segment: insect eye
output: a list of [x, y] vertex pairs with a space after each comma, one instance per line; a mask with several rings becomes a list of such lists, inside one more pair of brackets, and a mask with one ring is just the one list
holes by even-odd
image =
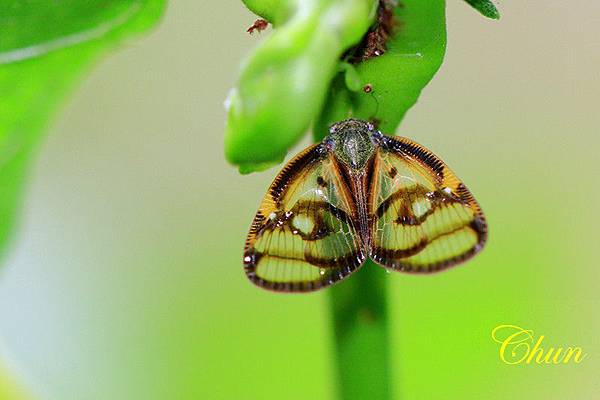
[[374, 131], [371, 135], [371, 139], [373, 143], [381, 143], [381, 142], [383, 138], [383, 134], [379, 131]]
[[332, 150], [333, 150], [335, 146], [334, 147], [334, 142], [331, 138], [327, 138], [324, 142], [324, 146], [325, 145], [327, 149]]

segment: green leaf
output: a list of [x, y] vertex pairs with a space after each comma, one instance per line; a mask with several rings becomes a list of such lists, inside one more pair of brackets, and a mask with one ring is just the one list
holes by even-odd
[[13, 225], [29, 162], [44, 129], [68, 92], [82, 75], [98, 58], [130, 35], [142, 33], [155, 25], [165, 9], [165, 0], [111, 0], [29, 1], [11, 0], [2, 2], [0, 6], [0, 30], [2, 34], [0, 44], [0, 140], [0, 257], [5, 248]]
[[380, 129], [387, 134], [393, 134], [407, 110], [415, 104], [422, 90], [438, 70], [443, 60], [446, 44], [445, 17], [445, 0], [429, 0], [425, 2], [418, 0], [404, 0], [401, 5], [394, 8], [394, 14], [396, 21], [396, 29], [386, 44], [387, 50], [383, 55], [366, 60], [356, 65], [356, 70], [361, 80], [361, 87], [370, 85], [370, 92], [360, 91], [352, 93], [340, 85], [333, 85], [322, 113], [315, 121], [313, 132], [316, 140], [320, 140], [327, 132], [329, 126], [340, 119], [351, 116], [377, 122]]
[[[434, 75], [443, 60], [446, 42], [444, 0], [423, 1], [407, 0], [393, 8], [398, 25], [393, 35], [387, 42], [387, 53], [352, 66], [339, 60], [341, 56], [362, 39], [375, 20], [376, 2], [365, 8], [365, 1], [322, 0], [299, 5], [300, 0], [263, 1], [257, 0], [244, 0], [245, 4], [263, 16], [269, 14], [277, 27], [269, 38], [259, 46], [243, 65], [238, 84], [232, 91], [228, 99], [228, 119], [225, 138], [225, 151], [227, 159], [245, 172], [258, 171], [283, 159], [289, 148], [297, 142], [313, 120], [315, 137], [321, 137], [332, 123], [349, 116], [377, 120], [385, 133], [393, 132], [406, 112], [416, 101], [422, 89]], [[335, 77], [342, 73], [343, 82]]]
[[[237, 86], [232, 91], [228, 99], [228, 118], [225, 137], [225, 153], [228, 160], [245, 172], [256, 171], [283, 159], [290, 147], [294, 145], [307, 130], [311, 122], [320, 111], [325, 100], [331, 81], [338, 71], [340, 57], [346, 49], [359, 42], [373, 21], [377, 3], [375, 0], [323, 0], [317, 1], [290, 0], [278, 2], [267, 1], [263, 4], [275, 8], [268, 11], [274, 18], [275, 29], [270, 37], [262, 43], [244, 63]], [[262, 1], [253, 0], [244, 2], [253, 10], [261, 10]]]
[[483, 15], [489, 18], [494, 19], [500, 19], [500, 14], [494, 4], [489, 0], [464, 0]]

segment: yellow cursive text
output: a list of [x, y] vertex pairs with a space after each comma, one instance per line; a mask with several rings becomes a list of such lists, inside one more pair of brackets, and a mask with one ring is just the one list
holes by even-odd
[[521, 364], [531, 364], [534, 362], [537, 364], [566, 364], [573, 362], [577, 364], [581, 363], [586, 356], [581, 347], [569, 347], [565, 348], [561, 347], [555, 348], [556, 347], [543, 348], [542, 346], [545, 336], [541, 334], [536, 340], [532, 330], [528, 330], [514, 325], [500, 325], [492, 330], [492, 337], [494, 341], [500, 344], [499, 353], [500, 360], [505, 363], [510, 365]]

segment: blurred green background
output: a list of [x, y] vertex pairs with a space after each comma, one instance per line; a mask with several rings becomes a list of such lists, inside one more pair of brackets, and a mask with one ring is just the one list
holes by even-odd
[[[259, 290], [246, 281], [239, 258], [251, 218], [277, 169], [242, 177], [223, 160], [222, 141], [225, 117], [223, 101], [236, 76], [240, 60], [267, 32], [250, 36], [244, 31], [255, 19], [239, 2], [170, 1], [163, 23], [146, 38], [130, 42], [100, 63], [84, 80], [53, 124], [32, 166], [18, 228], [0, 276], [0, 367], [20, 389], [2, 390], [7, 378], [0, 379], [0, 396], [14, 400], [21, 389], [40, 399], [307, 399], [332, 399], [336, 393], [326, 292], [297, 296], [279, 295]], [[600, 3], [592, 0], [573, 3], [536, 1], [503, 3], [500, 22], [486, 21], [461, 1], [447, 1], [448, 47], [444, 64], [397, 132], [427, 146], [446, 161], [473, 191], [487, 214], [491, 236], [485, 252], [466, 265], [435, 276], [388, 275], [391, 285], [392, 352], [394, 388], [397, 399], [539, 399], [594, 398], [600, 396], [598, 289], [598, 173], [600, 66]], [[499, 324], [515, 324], [546, 336], [546, 346], [581, 346], [589, 356], [580, 364], [511, 366], [501, 363], [490, 331]]]

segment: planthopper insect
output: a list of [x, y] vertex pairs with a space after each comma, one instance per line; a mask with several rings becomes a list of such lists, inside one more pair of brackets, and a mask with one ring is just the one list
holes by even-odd
[[487, 225], [481, 209], [469, 190], [439, 158], [423, 147], [407, 138], [385, 136], [370, 123], [353, 118], [332, 125], [329, 135], [320, 143], [312, 145], [293, 158], [282, 170], [271, 185], [256, 214], [247, 237], [243, 258], [245, 272], [253, 283], [266, 289], [284, 292], [305, 292], [323, 288], [343, 279], [359, 268], [368, 257], [385, 268], [402, 272], [427, 273], [443, 270], [468, 259], [481, 250], [487, 238]]

